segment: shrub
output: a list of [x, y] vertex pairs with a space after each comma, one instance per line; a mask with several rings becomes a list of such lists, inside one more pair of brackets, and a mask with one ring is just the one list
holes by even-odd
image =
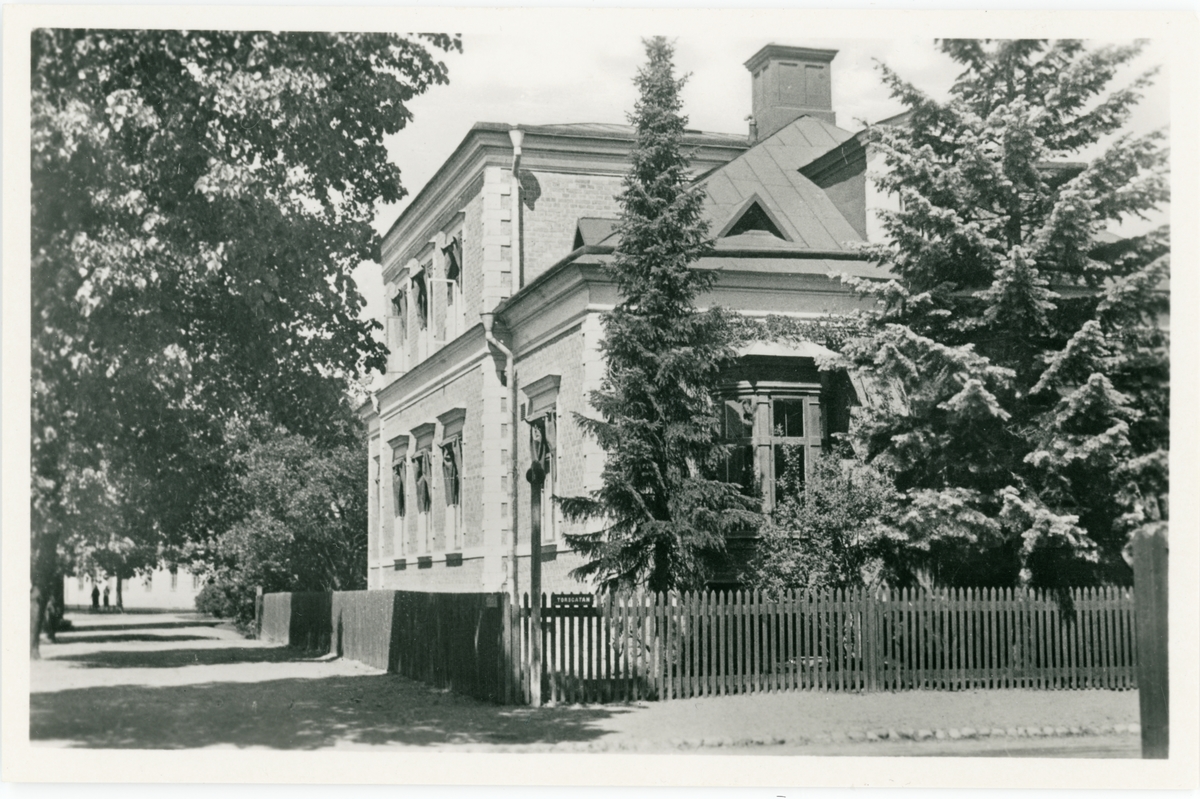
[[807, 589], [846, 588], [877, 584], [888, 577], [894, 566], [888, 558], [894, 530], [890, 523], [897, 496], [889, 478], [877, 469], [857, 461], [844, 461], [830, 454], [817, 459], [805, 479], [802, 460], [792, 451], [785, 453], [784, 496], [763, 530], [755, 551], [741, 577], [745, 583], [773, 594], [794, 588]]

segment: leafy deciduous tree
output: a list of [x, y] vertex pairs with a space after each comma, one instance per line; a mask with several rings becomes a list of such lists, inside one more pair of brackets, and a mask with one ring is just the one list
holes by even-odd
[[384, 359], [350, 275], [361, 260], [378, 259], [379, 241], [371, 226], [377, 202], [395, 202], [405, 193], [382, 141], [410, 121], [407, 101], [447, 78], [435, 52], [461, 48], [459, 37], [439, 35], [39, 29], [32, 36], [32, 484], [31, 648], [35, 654], [45, 600], [70, 547], [127, 538], [151, 549], [209, 531], [220, 515], [220, 493], [227, 484], [221, 420], [234, 409], [258, 409], [302, 435], [325, 436], [329, 407], [342, 401], [345, 375], [381, 366]]
[[[236, 490], [227, 494], [232, 513], [238, 517], [216, 538], [214, 579], [204, 596], [220, 596], [222, 605], [215, 610], [245, 623], [253, 616], [255, 591], [259, 586], [265, 591], [313, 591], [358, 590], [366, 587], [368, 514], [366, 493], [367, 465], [362, 441], [356, 435], [327, 446], [257, 419], [253, 424], [237, 422], [230, 426], [231, 446], [239, 451], [232, 465], [238, 476]], [[199, 601], [200, 609], [215, 609]]]

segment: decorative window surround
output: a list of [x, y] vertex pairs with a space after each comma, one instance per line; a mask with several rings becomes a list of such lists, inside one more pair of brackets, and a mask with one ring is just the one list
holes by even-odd
[[545, 471], [542, 506], [542, 543], [547, 546], [556, 546], [561, 526], [558, 521], [558, 511], [553, 499], [556, 489], [557, 465], [559, 460], [557, 426], [557, 402], [561, 380], [560, 375], [548, 375], [523, 386], [523, 392], [527, 398], [524, 419], [530, 426], [530, 460], [540, 457]]
[[411, 431], [414, 442], [414, 450], [412, 458], [414, 487], [416, 499], [418, 548], [424, 552], [430, 552], [430, 513], [432, 502], [432, 472], [433, 468], [432, 457], [433, 440], [436, 427], [431, 421], [415, 427]]
[[406, 554], [406, 543], [404, 532], [404, 520], [407, 509], [407, 484], [409, 437], [402, 434], [389, 440], [388, 444], [392, 452], [392, 513], [394, 529], [394, 545], [393, 552], [398, 556]]
[[462, 548], [463, 527], [461, 494], [462, 486], [463, 431], [466, 412], [465, 408], [456, 408], [438, 416], [442, 429], [441, 458], [443, 473], [443, 488], [445, 501], [447, 508], [445, 516], [445, 546], [448, 551], [460, 552]]
[[526, 420], [532, 420], [555, 410], [561, 382], [561, 375], [548, 375], [523, 386], [522, 390], [527, 399]]

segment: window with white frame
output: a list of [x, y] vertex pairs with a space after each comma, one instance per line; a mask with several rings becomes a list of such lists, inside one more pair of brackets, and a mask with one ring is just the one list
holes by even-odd
[[462, 240], [461, 233], [457, 233], [448, 239], [446, 245], [441, 249], [444, 267], [444, 279], [439, 280], [439, 302], [440, 306], [439, 331], [441, 340], [447, 342], [455, 339], [465, 331], [465, 307], [462, 290], [463, 273], [462, 266]]
[[548, 375], [526, 385], [522, 391], [526, 395], [525, 420], [530, 425], [530, 462], [539, 461], [545, 474], [543, 486], [541, 509], [541, 539], [543, 543], [554, 543], [558, 541], [562, 529], [556, 504], [553, 499], [558, 489], [557, 477], [558, 451], [558, 398], [561, 379], [560, 375]]
[[411, 282], [412, 298], [416, 320], [417, 362], [423, 360], [429, 355], [430, 303], [428, 280], [428, 275], [430, 263], [426, 262], [412, 277]]
[[415, 504], [417, 545], [420, 552], [427, 553], [431, 551], [431, 525], [430, 518], [432, 506], [433, 482], [433, 465], [432, 452], [435, 427], [434, 423], [427, 423], [413, 429], [412, 434], [415, 442], [413, 454], [411, 458]]
[[389, 371], [400, 372], [407, 370], [408, 298], [408, 290], [402, 287], [392, 297], [390, 304], [390, 312], [387, 318], [387, 341], [389, 349]]
[[393, 545], [393, 557], [399, 557], [405, 554], [406, 547], [405, 536], [405, 526], [407, 503], [407, 475], [409, 440], [408, 435], [400, 435], [389, 440], [388, 444], [392, 454], [391, 468], [391, 490], [388, 503], [389, 507], [386, 515], [389, 520]]
[[442, 427], [442, 440], [439, 447], [441, 459], [443, 496], [445, 504], [444, 545], [447, 551], [460, 552], [464, 545], [462, 490], [463, 472], [463, 431], [465, 420], [465, 408], [456, 408], [439, 416], [439, 421]]

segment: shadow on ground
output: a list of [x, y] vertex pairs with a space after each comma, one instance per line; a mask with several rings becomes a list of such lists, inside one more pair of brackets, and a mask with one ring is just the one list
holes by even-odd
[[85, 633], [108, 631], [119, 631], [161, 629], [174, 629], [204, 627], [216, 627], [228, 622], [218, 619], [204, 618], [195, 620], [162, 621], [147, 623], [141, 623], [136, 619], [126, 619], [124, 623], [102, 624], [79, 623], [70, 630], [65, 630], [60, 634], [67, 635], [76, 632]]
[[528, 709], [495, 706], [429, 688], [396, 675], [387, 674], [244, 682], [216, 682], [173, 687], [115, 686], [31, 694], [30, 740], [65, 742], [72, 747], [174, 749], [217, 745], [256, 746], [282, 749], [316, 749], [340, 742], [364, 745], [524, 744], [595, 740], [605, 733], [593, 724], [623, 711], [613, 708]]
[[80, 643], [97, 644], [139, 642], [174, 642], [208, 640], [215, 640], [211, 635], [171, 634], [104, 634], [98, 635], [67, 633], [59, 633], [57, 644], [71, 644]]
[[[181, 648], [161, 650], [102, 651], [53, 657], [57, 662], [70, 663], [82, 668], [177, 668], [185, 666], [291, 662], [315, 659], [317, 655], [283, 647], [253, 648], [234, 645], [209, 648]], [[195, 638], [191, 640], [215, 640], [211, 638]], [[157, 636], [147, 640], [164, 640]]]

